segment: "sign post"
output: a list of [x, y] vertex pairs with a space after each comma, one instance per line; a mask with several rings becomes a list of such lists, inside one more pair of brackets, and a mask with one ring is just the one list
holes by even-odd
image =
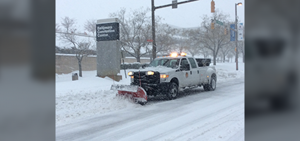
[[119, 37], [119, 23], [117, 18], [112, 18], [110, 19], [102, 19], [97, 21], [96, 28], [97, 51], [97, 76], [104, 78], [105, 77], [109, 77], [117, 81], [121, 80], [123, 76], [116, 75], [120, 72], [121, 58], [121, 53]]

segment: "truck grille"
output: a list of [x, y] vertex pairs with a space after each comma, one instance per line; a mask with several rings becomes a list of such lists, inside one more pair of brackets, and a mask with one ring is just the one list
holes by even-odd
[[152, 84], [159, 84], [160, 82], [160, 76], [159, 72], [154, 72], [154, 75], [146, 75], [146, 72], [142, 71], [144, 72], [140, 71], [142, 72], [134, 72], [134, 80], [133, 84], [138, 85], [140, 84], [140, 78], [141, 80], [142, 85], [143, 83]]

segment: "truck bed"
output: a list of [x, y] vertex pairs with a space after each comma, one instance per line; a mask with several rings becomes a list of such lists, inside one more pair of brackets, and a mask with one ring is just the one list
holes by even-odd
[[211, 62], [211, 59], [209, 58], [195, 58], [197, 62], [199, 67], [209, 66]]

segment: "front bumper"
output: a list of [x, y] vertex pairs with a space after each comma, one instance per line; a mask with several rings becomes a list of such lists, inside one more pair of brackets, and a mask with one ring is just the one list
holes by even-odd
[[[141, 83], [141, 87], [147, 92], [147, 95], [155, 95], [166, 94], [168, 92], [169, 88], [169, 83], [167, 82], [161, 82], [163, 83], [155, 84]], [[131, 83], [131, 85], [136, 85], [135, 83]]]

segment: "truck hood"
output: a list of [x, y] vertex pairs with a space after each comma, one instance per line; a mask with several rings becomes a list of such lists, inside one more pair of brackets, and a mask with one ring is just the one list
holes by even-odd
[[142, 71], [158, 71], [160, 73], [164, 73], [175, 72], [176, 70], [177, 69], [170, 68], [163, 66], [159, 66], [157, 67], [148, 67], [144, 69], [139, 70]]

